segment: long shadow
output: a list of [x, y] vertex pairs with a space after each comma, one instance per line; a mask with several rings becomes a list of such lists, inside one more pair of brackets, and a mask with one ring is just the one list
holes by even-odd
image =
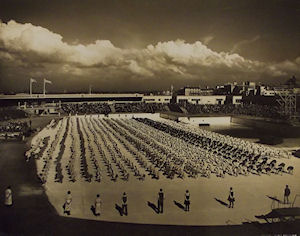
[[158, 209], [155, 204], [148, 201], [148, 206], [154, 210], [158, 215], [159, 213]]
[[121, 207], [117, 204], [115, 204], [115, 209], [119, 212], [120, 216], [123, 216], [123, 212], [122, 207]]
[[178, 207], [183, 210], [185, 210], [185, 207], [180, 203], [174, 200], [174, 204]]
[[96, 216], [95, 206], [93, 205], [91, 205], [91, 208], [90, 208], [93, 214]]
[[284, 203], [276, 197], [274, 197], [267, 195], [268, 198], [279, 203]]
[[225, 206], [228, 207], [228, 203], [225, 202], [219, 199], [215, 198], [216, 201], [220, 203], [220, 204]]

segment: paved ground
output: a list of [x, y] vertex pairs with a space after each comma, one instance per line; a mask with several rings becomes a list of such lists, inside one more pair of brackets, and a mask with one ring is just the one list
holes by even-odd
[[[24, 143], [20, 142], [8, 142], [6, 143], [0, 143], [0, 207], [0, 235], [90, 235], [94, 234], [109, 235], [207, 235], [258, 235], [270, 233], [270, 227], [262, 225], [224, 226], [205, 227], [152, 225], [138, 224], [117, 223], [69, 218], [58, 216], [55, 210], [49, 202], [43, 189], [36, 178], [36, 168], [34, 162], [27, 163], [24, 161], [23, 154], [26, 148]], [[2, 204], [4, 199], [3, 193], [8, 184], [12, 186], [14, 197], [14, 206], [8, 209]], [[296, 225], [292, 225], [277, 226], [271, 230], [275, 233], [293, 233], [300, 232]]]

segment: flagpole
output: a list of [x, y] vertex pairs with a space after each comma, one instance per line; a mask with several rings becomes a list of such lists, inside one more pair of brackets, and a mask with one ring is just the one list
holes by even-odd
[[30, 97], [32, 97], [32, 81], [30, 77]]
[[45, 77], [44, 79], [43, 83], [44, 81], [43, 86], [43, 94], [45, 98], [45, 83], [46, 85], [45, 81]]
[[43, 86], [43, 91], [44, 89], [43, 94], [45, 98], [46, 92], [46, 83], [52, 84], [52, 82], [44, 78], [44, 79], [43, 83], [44, 81]]

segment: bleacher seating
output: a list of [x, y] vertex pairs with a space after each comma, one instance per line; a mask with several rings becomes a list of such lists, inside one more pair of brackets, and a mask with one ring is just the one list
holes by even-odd
[[71, 103], [67, 104], [62, 104], [61, 109], [62, 107], [62, 111], [69, 114], [107, 114], [111, 112], [111, 110], [108, 104], [102, 103], [81, 103], [73, 104], [75, 103]]
[[[108, 114], [113, 112], [120, 113], [151, 113], [167, 111], [166, 105], [162, 104], [150, 103], [117, 103], [110, 106], [108, 104], [102, 103], [81, 103], [79, 104], [62, 104], [62, 109], [65, 113], [70, 114]], [[111, 106], [113, 106], [114, 110], [115, 111], [112, 111]]]
[[19, 110], [15, 107], [0, 107], [0, 121], [10, 120], [15, 119], [23, 118], [27, 117], [27, 115], [24, 111], [20, 110]]
[[246, 115], [260, 117], [265, 117], [269, 118], [280, 119], [284, 118], [282, 114], [280, 112], [280, 107], [276, 106], [261, 105], [253, 104], [247, 104], [236, 106], [232, 104], [220, 105], [199, 105], [187, 104], [185, 108], [186, 108], [189, 114], [225, 114]]
[[170, 111], [175, 112], [182, 113], [182, 110], [181, 110], [179, 105], [178, 104], [174, 104], [170, 103], [169, 105], [168, 103], [168, 106], [170, 110]]

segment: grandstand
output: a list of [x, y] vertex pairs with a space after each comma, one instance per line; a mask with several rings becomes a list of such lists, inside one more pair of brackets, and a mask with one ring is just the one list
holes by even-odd
[[27, 117], [27, 113], [23, 110], [17, 109], [16, 107], [10, 106], [8, 107], [0, 107], [0, 121], [11, 120], [21, 118], [25, 118]]
[[31, 96], [25, 95], [4, 95], [0, 97], [2, 106], [18, 106], [19, 109], [11, 113], [11, 108], [1, 108], [2, 110], [6, 109], [7, 113], [0, 117], [3, 119], [9, 119], [8, 114], [11, 114], [11, 118], [23, 117], [27, 115], [23, 111], [33, 114], [49, 114], [53, 113], [70, 114], [98, 114], [121, 113], [140, 113], [171, 112], [188, 115], [208, 115], [215, 114], [220, 115], [224, 114], [229, 115], [244, 115], [277, 119], [285, 120], [287, 116], [281, 112], [281, 107], [275, 102], [273, 105], [249, 103], [249, 98], [245, 99], [245, 103], [236, 103], [237, 100], [242, 101], [242, 96], [229, 96], [225, 99], [226, 96], [185, 96], [179, 95], [173, 100], [178, 102], [172, 104], [170, 96], [146, 95], [134, 93], [130, 94], [48, 94], [45, 96], [35, 94]]

